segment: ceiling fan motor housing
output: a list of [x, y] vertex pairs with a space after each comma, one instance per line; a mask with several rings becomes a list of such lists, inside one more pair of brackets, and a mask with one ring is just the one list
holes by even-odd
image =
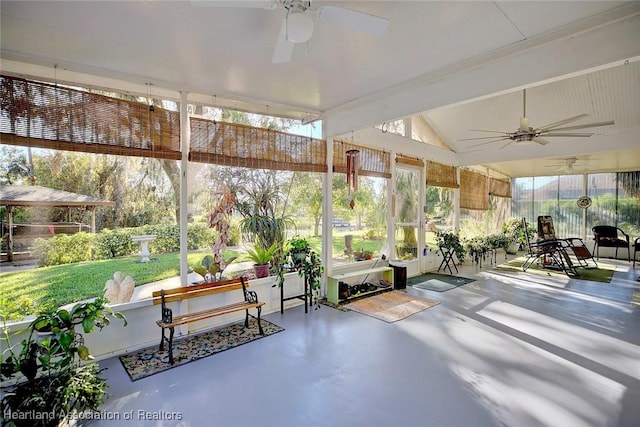
[[304, 12], [311, 7], [311, 1], [307, 0], [281, 0], [282, 5], [288, 12], [293, 13], [300, 13]]

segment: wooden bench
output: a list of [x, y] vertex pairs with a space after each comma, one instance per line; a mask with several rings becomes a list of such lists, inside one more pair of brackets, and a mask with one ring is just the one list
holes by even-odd
[[[170, 364], [174, 364], [172, 347], [175, 327], [186, 324], [238, 311], [245, 310], [245, 327], [248, 327], [249, 309], [257, 308], [257, 317], [253, 316], [257, 321], [260, 335], [265, 335], [260, 322], [261, 309], [265, 302], [259, 302], [256, 292], [247, 290], [248, 285], [243, 277], [234, 279], [157, 291], [152, 293], [154, 304], [162, 304], [162, 319], [156, 322], [162, 330], [160, 345], [160, 351], [164, 351], [164, 342], [168, 340], [169, 358]], [[191, 313], [186, 313], [174, 316], [172, 309], [168, 307], [166, 303], [229, 291], [243, 289], [244, 301], [211, 308]], [[169, 339], [165, 335], [165, 329], [169, 329]]]

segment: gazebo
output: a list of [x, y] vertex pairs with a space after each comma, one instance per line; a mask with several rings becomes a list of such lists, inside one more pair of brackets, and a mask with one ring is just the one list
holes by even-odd
[[[95, 208], [98, 206], [115, 206], [115, 202], [101, 199], [81, 194], [34, 185], [30, 186], [4, 185], [6, 186], [0, 186], [0, 206], [7, 206], [8, 240], [6, 257], [9, 262], [13, 260], [14, 227], [13, 218], [13, 209], [17, 206], [48, 207], [84, 208], [89, 210], [91, 215], [90, 224], [90, 229], [93, 234], [96, 230], [95, 223]], [[50, 224], [46, 226], [51, 230], [51, 234], [55, 233], [55, 224]]]

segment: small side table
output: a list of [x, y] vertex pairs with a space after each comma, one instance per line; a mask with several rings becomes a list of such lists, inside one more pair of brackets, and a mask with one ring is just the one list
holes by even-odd
[[132, 236], [132, 241], [140, 243], [141, 248], [140, 255], [141, 257], [140, 262], [142, 263], [151, 262], [150, 255], [148, 244], [149, 242], [155, 240], [157, 236], [155, 235], [141, 235], [139, 236]]

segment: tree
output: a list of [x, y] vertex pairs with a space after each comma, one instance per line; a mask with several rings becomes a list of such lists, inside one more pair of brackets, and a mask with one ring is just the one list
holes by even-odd
[[21, 149], [11, 146], [2, 146], [0, 149], [0, 169], [2, 172], [0, 176], [0, 185], [20, 185], [24, 183], [27, 183], [31, 172], [27, 159], [26, 153]]
[[[398, 222], [403, 223], [415, 222], [418, 219], [416, 218], [418, 202], [416, 188], [419, 188], [419, 184], [416, 181], [417, 174], [411, 172], [398, 169], [396, 179], [396, 209]], [[401, 226], [403, 233], [403, 250], [416, 254], [418, 244], [414, 226], [409, 225], [407, 226]]]
[[291, 187], [291, 198], [294, 207], [293, 211], [298, 212], [305, 212], [313, 219], [313, 236], [319, 236], [319, 229], [322, 218], [322, 204], [323, 200], [322, 187], [322, 175], [318, 173], [304, 172], [294, 172]]

